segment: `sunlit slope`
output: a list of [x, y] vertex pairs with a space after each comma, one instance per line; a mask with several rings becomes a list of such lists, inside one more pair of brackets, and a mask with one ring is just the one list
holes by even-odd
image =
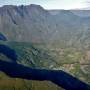
[[[2, 42], [0, 43], [8, 46], [12, 49], [15, 50], [16, 54], [17, 54], [17, 58], [16, 62], [25, 66], [35, 68], [47, 69], [60, 70], [64, 70], [64, 71], [69, 73], [78, 78], [81, 80], [85, 81], [86, 83], [90, 83], [89, 74], [90, 76], [89, 66], [90, 68], [89, 51], [85, 50], [84, 52], [81, 48], [81, 50], [76, 49], [78, 48], [66, 47], [61, 47], [61, 48], [55, 45], [47, 45], [47, 46], [43, 44], [36, 44], [21, 42], [23, 43], [15, 42]], [[10, 88], [16, 90], [20, 89], [25, 90], [31, 89], [32, 90], [40, 90], [40, 88], [45, 88], [45, 90], [50, 90], [48, 89], [56, 90], [60, 90], [60, 88], [50, 82], [44, 81], [45, 82], [35, 81], [29, 81], [21, 79], [14, 79], [9, 77], [3, 73], [1, 71], [0, 78], [0, 88], [2, 88], [6, 90], [5, 88]], [[12, 60], [4, 55], [2, 54], [1, 53], [0, 59], [2, 60], [11, 62]]]

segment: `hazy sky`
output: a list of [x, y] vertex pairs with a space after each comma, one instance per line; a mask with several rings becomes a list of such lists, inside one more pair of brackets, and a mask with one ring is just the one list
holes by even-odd
[[46, 9], [74, 9], [75, 7], [75, 9], [88, 7], [89, 5], [88, 3], [87, 5], [87, 1], [89, 3], [90, 0], [0, 0], [0, 6], [5, 5], [19, 5], [24, 4], [25, 5], [34, 4], [38, 4], [42, 6]]

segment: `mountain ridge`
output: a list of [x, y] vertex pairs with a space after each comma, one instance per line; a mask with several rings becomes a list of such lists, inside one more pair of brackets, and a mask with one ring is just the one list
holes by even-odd
[[[72, 12], [74, 11], [68, 10], [52, 11], [46, 10], [39, 5], [30, 4], [32, 5], [24, 6], [12, 6], [7, 5], [0, 8], [0, 32], [6, 35], [7, 39], [10, 41], [26, 42], [41, 43], [47, 43], [62, 42], [62, 40], [67, 44], [69, 45], [71, 43], [76, 43], [80, 41], [79, 40], [76, 42], [76, 38], [78, 38], [81, 32], [85, 31], [85, 34], [88, 30], [90, 25], [89, 23], [90, 19], [89, 17], [81, 17], [81, 16], [74, 13]], [[53, 12], [54, 14], [54, 15], [52, 14]], [[82, 38], [81, 36], [80, 38]]]

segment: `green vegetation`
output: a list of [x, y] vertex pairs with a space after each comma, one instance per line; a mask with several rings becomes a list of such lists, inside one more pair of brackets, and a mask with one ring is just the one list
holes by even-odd
[[[69, 73], [83, 81], [90, 84], [90, 71], [88, 70], [90, 66], [86, 61], [88, 61], [86, 53], [87, 49], [84, 51], [76, 49], [78, 48], [69, 47], [59, 48], [61, 47], [51, 46], [53, 45], [49, 46], [49, 47], [43, 44], [39, 44], [20, 42], [0, 42], [2, 44], [6, 45], [15, 50], [18, 57], [17, 58], [17, 63], [33, 68], [39, 68], [44, 69], [42, 68], [49, 69], [54, 69], [63, 70]], [[47, 90], [51, 90], [49, 89], [56, 90], [63, 90], [59, 87], [50, 82], [44, 81], [45, 82], [35, 81], [31, 81], [20, 79], [15, 79], [11, 78], [4, 74], [5, 73], [0, 72], [0, 90], [42, 90], [40, 89]], [[10, 61], [11, 60], [2, 54], [0, 54], [0, 59], [8, 61]], [[84, 66], [87, 65], [87, 67]], [[87, 70], [87, 72], [84, 71]]]

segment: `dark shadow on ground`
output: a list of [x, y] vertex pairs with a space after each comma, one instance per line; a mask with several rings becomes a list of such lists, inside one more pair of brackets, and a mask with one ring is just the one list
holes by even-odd
[[15, 51], [9, 47], [5, 45], [0, 45], [0, 53], [4, 54], [6, 56], [10, 59], [13, 61], [11, 62], [16, 62], [17, 58], [17, 55]]
[[5, 41], [7, 41], [7, 39], [0, 31], [0, 40]]
[[30, 80], [37, 80], [41, 81], [45, 80], [50, 81], [67, 90], [90, 90], [90, 86], [87, 84], [81, 81], [65, 72], [60, 70], [52, 70], [38, 69], [34, 69], [27, 67], [24, 66], [16, 63], [17, 57], [16, 52], [12, 49], [7, 46], [3, 45], [0, 45], [0, 53], [2, 53], [12, 60], [14, 62], [8, 62], [0, 60], [0, 71], [4, 72], [5, 73], [9, 76], [15, 78], [20, 78]]
[[61, 87], [65, 89], [66, 90], [90, 90], [90, 86], [74, 77], [63, 71], [59, 70], [46, 70], [42, 69], [44, 70], [38, 69], [34, 69], [26, 67], [22, 65], [16, 63], [12, 63], [3, 61], [0, 60], [0, 71], [6, 72], [5, 73], [9, 76], [15, 78], [20, 78], [30, 80], [37, 80], [42, 81], [44, 80], [51, 81]]

